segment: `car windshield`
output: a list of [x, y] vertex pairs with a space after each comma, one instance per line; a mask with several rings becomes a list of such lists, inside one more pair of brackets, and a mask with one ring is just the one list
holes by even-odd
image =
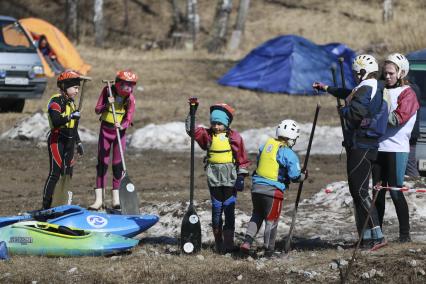
[[30, 53], [35, 52], [35, 48], [30, 39], [26, 34], [22, 27], [16, 22], [8, 21], [4, 21], [0, 20], [0, 52], [17, 52]]
[[420, 96], [419, 97], [421, 106], [426, 106], [426, 69], [425, 71], [421, 70], [410, 70], [410, 71], [408, 75], [410, 82], [416, 84], [418, 87], [420, 92]]

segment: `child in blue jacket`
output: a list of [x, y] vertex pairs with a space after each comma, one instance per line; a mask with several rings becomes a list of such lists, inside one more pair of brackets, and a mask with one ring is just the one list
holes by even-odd
[[252, 216], [248, 225], [244, 241], [240, 248], [241, 252], [248, 253], [256, 235], [263, 222], [265, 222], [264, 241], [264, 247], [266, 250], [266, 255], [271, 256], [274, 251], [278, 224], [282, 206], [283, 196], [283, 192], [287, 189], [290, 182], [300, 182], [306, 179], [307, 172], [302, 173], [301, 170], [298, 155], [291, 149], [295, 144], [300, 132], [299, 128], [296, 122], [292, 120], [284, 120], [278, 126], [276, 130], [276, 138], [269, 138], [264, 145], [260, 146], [257, 162], [257, 168], [252, 178], [252, 201], [253, 207]]

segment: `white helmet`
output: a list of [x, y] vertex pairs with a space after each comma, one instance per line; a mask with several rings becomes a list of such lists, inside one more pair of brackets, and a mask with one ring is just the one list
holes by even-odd
[[358, 55], [354, 60], [352, 64], [352, 70], [356, 72], [357, 74], [361, 72], [361, 70], [365, 70], [365, 74], [361, 79], [361, 80], [365, 80], [368, 75], [368, 74], [379, 71], [379, 67], [377, 61], [373, 56], [366, 54], [361, 54], [363, 55]]
[[288, 120], [284, 120], [277, 126], [276, 131], [276, 137], [278, 138], [280, 137], [287, 138], [295, 140], [299, 137], [300, 131], [299, 127], [295, 121], [294, 120], [286, 119]]
[[399, 53], [395, 53], [388, 55], [385, 61], [386, 62], [391, 62], [395, 64], [398, 68], [398, 79], [402, 79], [402, 78], [406, 77], [409, 71], [409, 63], [406, 57], [403, 55]]

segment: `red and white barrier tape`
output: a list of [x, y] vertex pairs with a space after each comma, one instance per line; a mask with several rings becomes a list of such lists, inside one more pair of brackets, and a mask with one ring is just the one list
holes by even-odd
[[[412, 193], [426, 193], [426, 189], [422, 188], [418, 189], [414, 189], [406, 187], [401, 187], [403, 188], [397, 187], [384, 187], [380, 186], [378, 187], [374, 187], [375, 190], [389, 190], [405, 192]], [[325, 188], [325, 193], [327, 193], [328, 194], [333, 192], [335, 190], [328, 188], [326, 190]]]

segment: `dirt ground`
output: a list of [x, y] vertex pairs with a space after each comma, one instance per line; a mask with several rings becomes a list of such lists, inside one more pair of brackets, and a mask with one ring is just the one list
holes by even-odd
[[[329, 243], [309, 243], [299, 235], [295, 236], [297, 250], [292, 251], [289, 256], [268, 260], [262, 257], [261, 252], [245, 259], [238, 253], [222, 256], [213, 254], [211, 244], [206, 244], [198, 256], [180, 256], [177, 245], [162, 238], [150, 238], [144, 239], [142, 234], [141, 244], [129, 254], [111, 257], [89, 258], [71, 258], [13, 257], [9, 262], [0, 262], [0, 283], [18, 283], [36, 281], [40, 283], [54, 282], [114, 283], [118, 281], [123, 283], [174, 282], [183, 282], [196, 283], [201, 281], [211, 283], [219, 281], [227, 283], [238, 281], [253, 283], [261, 281], [292, 283], [298, 281], [311, 281], [327, 283], [340, 281], [339, 270], [331, 267], [334, 260], [349, 260], [352, 253], [349, 243], [339, 248]], [[1, 160], [0, 165], [0, 182], [1, 186], [0, 215], [9, 215], [28, 210], [41, 208], [41, 193], [48, 170], [46, 147], [27, 141], [3, 141], [0, 145]], [[144, 205], [162, 202], [186, 202], [189, 195], [189, 154], [157, 151], [135, 151], [130, 149], [126, 155], [130, 178], [137, 186], [143, 210]], [[365, 281], [393, 283], [424, 283], [425, 255], [426, 245], [422, 243], [401, 244], [391, 243], [388, 247], [374, 254], [362, 254], [355, 263], [349, 279], [354, 282]], [[344, 171], [345, 157], [331, 156], [312, 156], [310, 160], [310, 178], [304, 185], [302, 198], [307, 198], [332, 181], [345, 180]], [[93, 197], [91, 192], [94, 182], [96, 164], [95, 145], [86, 145], [86, 155], [79, 159], [75, 168], [75, 176], [73, 182], [74, 202], [83, 206], [89, 205]], [[196, 200], [200, 202], [209, 199], [203, 171], [201, 158], [197, 156], [195, 178]], [[250, 196], [247, 183], [247, 188], [239, 197], [237, 208], [249, 214], [251, 207]], [[293, 186], [292, 190], [286, 192], [285, 203], [294, 203], [298, 186]], [[278, 240], [277, 247], [282, 247], [284, 240]], [[380, 272], [371, 272], [373, 268]]]
[[[174, 121], [183, 121], [188, 111], [187, 98], [194, 96], [199, 97], [198, 122], [208, 124], [208, 105], [219, 102], [227, 102], [238, 110], [232, 126], [239, 131], [256, 128], [275, 126], [282, 119], [291, 118], [301, 123], [312, 122], [316, 103], [322, 104], [318, 125], [340, 125], [335, 109], [336, 101], [330, 96], [290, 96], [279, 94], [266, 94], [219, 86], [216, 81], [250, 50], [265, 40], [281, 34], [297, 34], [308, 37], [318, 43], [343, 42], [354, 48], [369, 51], [383, 41], [384, 49], [380, 52], [407, 51], [424, 46], [422, 37], [407, 30], [423, 31], [418, 23], [423, 21], [421, 13], [413, 13], [414, 9], [421, 10], [419, 5], [398, 4], [398, 11], [404, 14], [391, 25], [382, 25], [381, 20], [381, 1], [253, 1], [253, 7], [246, 29], [246, 38], [241, 50], [234, 54], [211, 55], [202, 50], [190, 51], [172, 49], [147, 51], [130, 44], [125, 40], [116, 40], [117, 33], [110, 34], [121, 48], [93, 48], [91, 35], [87, 34], [78, 48], [84, 60], [94, 66], [89, 75], [94, 79], [86, 86], [81, 125], [94, 131], [98, 131], [99, 121], [93, 110], [102, 86], [101, 79], [112, 79], [117, 69], [130, 68], [140, 76], [136, 95], [137, 103], [134, 126], [128, 133], [152, 123], [159, 124]], [[193, 283], [298, 283], [302, 282], [336, 283], [341, 280], [336, 262], [343, 263], [350, 260], [353, 251], [349, 243], [310, 241], [296, 231], [294, 248], [289, 255], [266, 260], [260, 250], [246, 259], [238, 253], [223, 255], [213, 254], [211, 243], [204, 243], [202, 251], [196, 256], [184, 256], [179, 253], [175, 235], [167, 238], [141, 236], [141, 242], [131, 253], [111, 257], [81, 258], [12, 257], [10, 261], [0, 261], [0, 283], [170, 283], [174, 282]], [[38, 142], [0, 140], [0, 216], [41, 208], [42, 191], [48, 172], [48, 156], [46, 147]], [[130, 148], [126, 154], [128, 172], [139, 193], [142, 209], [157, 203], [183, 203], [189, 199], [189, 153], [154, 151], [138, 151]], [[378, 252], [359, 254], [350, 275], [350, 283], [426, 283], [426, 243], [400, 244], [392, 240], [388, 246]], [[310, 197], [331, 182], [346, 180], [345, 167], [345, 156], [315, 156], [309, 159], [309, 180], [304, 183], [302, 199]], [[92, 189], [95, 183], [96, 145], [85, 144], [85, 155], [77, 160], [73, 181], [74, 203], [85, 207], [93, 201]], [[17, 17], [52, 15], [50, 22], [62, 24], [63, 1], [34, 1], [33, 7], [27, 6], [29, 1], [3, 1]], [[27, 101], [23, 113], [0, 113], [0, 134], [9, 129], [23, 118], [44, 109], [48, 98], [56, 91], [55, 80], [51, 79], [41, 100]], [[131, 27], [141, 34], [146, 34], [149, 41], [156, 41], [167, 29], [157, 24], [167, 18], [160, 12], [158, 17], [149, 17], [149, 22], [157, 29], [143, 30], [151, 26], [135, 17]], [[197, 156], [195, 177], [196, 201], [201, 203], [209, 199], [201, 158]], [[251, 211], [250, 182], [247, 183], [245, 192], [239, 194], [237, 208], [248, 215]], [[200, 1], [203, 19], [214, 10], [213, 1]], [[157, 13], [167, 8], [166, 1], [146, 1]], [[285, 204], [293, 204], [297, 193], [296, 184], [285, 195]], [[110, 25], [116, 25], [118, 9], [110, 9], [114, 14]], [[131, 9], [138, 17], [147, 18], [139, 9]], [[277, 249], [282, 250], [284, 239], [278, 239]], [[203, 22], [204, 30], [208, 29], [210, 22]], [[147, 40], [135, 39], [139, 46]], [[34, 12], [28, 14], [28, 7]], [[288, 220], [288, 214], [281, 217]], [[237, 244], [242, 240], [238, 235]]]

